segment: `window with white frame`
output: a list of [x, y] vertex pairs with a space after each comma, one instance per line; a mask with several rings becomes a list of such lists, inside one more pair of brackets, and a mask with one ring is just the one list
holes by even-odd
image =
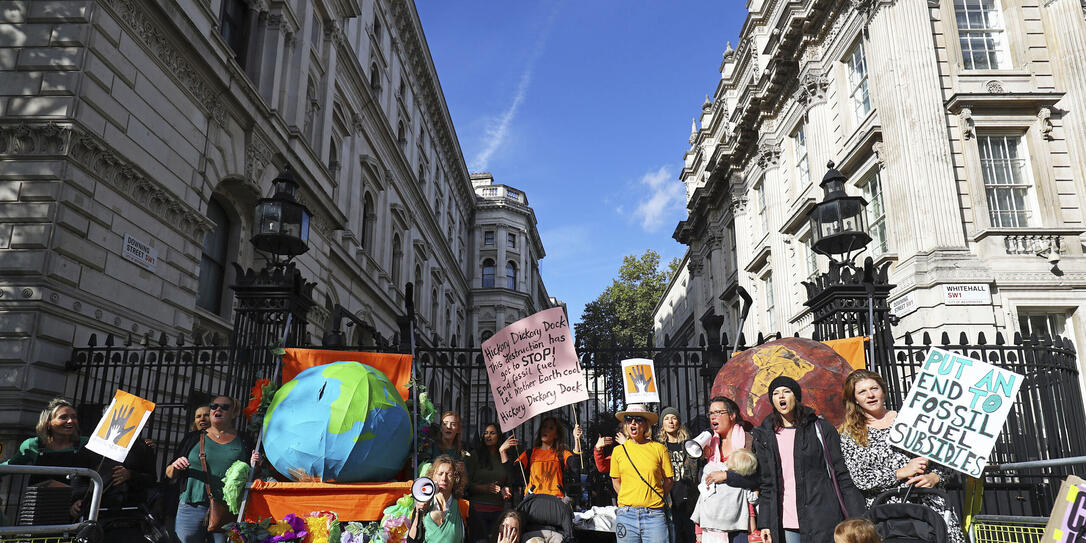
[[854, 122], [858, 123], [864, 119], [871, 110], [867, 67], [864, 47], [861, 39], [848, 54], [846, 61], [850, 101]]
[[1040, 309], [1038, 310], [1019, 310], [1018, 314], [1020, 330], [1023, 336], [1053, 337], [1058, 336], [1067, 337], [1069, 315], [1067, 311], [1048, 309]]
[[870, 247], [872, 256], [878, 256], [888, 251], [888, 241], [886, 215], [883, 192], [881, 185], [881, 171], [877, 168], [861, 180], [863, 195], [867, 202], [865, 211], [868, 228], [868, 233], [872, 239]]
[[775, 320], [775, 305], [773, 289], [773, 279], [772, 274], [767, 274], [763, 280], [766, 323], [766, 331], [768, 332], [772, 330], [776, 327]]
[[763, 235], [769, 233], [769, 226], [767, 210], [766, 184], [763, 180], [758, 186], [756, 190], [757, 194], [758, 215], [760, 216], [761, 232]]
[[807, 120], [805, 116], [791, 137], [793, 145], [793, 152], [796, 176], [800, 189], [807, 186], [810, 182], [809, 161], [806, 139], [806, 130]]
[[968, 70], [1010, 69], [1006, 36], [1006, 31], [1002, 11], [997, 0], [954, 0], [955, 17], [963, 59], [963, 66]]
[[819, 271], [817, 260], [817, 254], [814, 250], [812, 244], [812, 238], [809, 236], [803, 240], [806, 256], [806, 266], [807, 280], [811, 280], [818, 275]]
[[1031, 227], [1036, 204], [1032, 178], [1021, 135], [990, 134], [977, 136], [978, 148], [991, 226], [996, 227]]

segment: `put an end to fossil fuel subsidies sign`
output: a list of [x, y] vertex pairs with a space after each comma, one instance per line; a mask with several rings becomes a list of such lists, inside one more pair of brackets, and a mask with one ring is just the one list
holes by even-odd
[[511, 324], [483, 342], [482, 349], [500, 427], [504, 433], [509, 431], [535, 415], [573, 403], [588, 399], [587, 389], [564, 310], [560, 306], [542, 311]]
[[972, 477], [981, 475], [1022, 383], [1022, 375], [981, 361], [932, 347], [921, 367], [902, 407], [890, 429], [889, 442], [908, 453], [924, 457]]

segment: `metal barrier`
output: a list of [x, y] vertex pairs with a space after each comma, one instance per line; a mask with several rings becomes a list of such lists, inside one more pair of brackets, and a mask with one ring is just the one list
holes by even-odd
[[976, 515], [970, 529], [970, 537], [973, 543], [1041, 543], [1047, 521], [1047, 517], [1021, 516]]
[[[983, 509], [986, 487], [996, 480], [997, 489], [1009, 485], [1030, 487], [1029, 491], [1037, 501], [1047, 503], [1049, 508], [1054, 501], [1062, 480], [1074, 471], [1068, 467], [1086, 464], [1086, 456], [986, 465], [984, 483], [967, 485], [964, 507], [967, 515], [972, 511], [971, 521], [967, 517], [968, 532], [973, 543], [1040, 543], [1048, 520], [1048, 516], [1026, 515], [992, 515], [976, 514]], [[1047, 510], [1038, 513], [1048, 514]], [[1006, 497], [998, 495], [997, 499]]]
[[[47, 543], [72, 541], [76, 534], [97, 522], [99, 509], [104, 488], [101, 476], [94, 470], [86, 468], [60, 467], [20, 465], [0, 465], [0, 477], [15, 475], [29, 476], [42, 475], [61, 475], [71, 477], [87, 477], [92, 485], [89, 505], [84, 509], [86, 521], [78, 523], [50, 525], [10, 526], [0, 526], [0, 543]], [[22, 487], [17, 495], [25, 495], [25, 483], [21, 482], [15, 483]]]

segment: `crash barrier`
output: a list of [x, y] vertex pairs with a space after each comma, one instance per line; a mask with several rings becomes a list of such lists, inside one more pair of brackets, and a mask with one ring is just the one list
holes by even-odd
[[[996, 464], [989, 464], [985, 470], [985, 478], [983, 484], [974, 479], [966, 483], [964, 502], [965, 522], [972, 543], [1040, 543], [1048, 520], [1048, 510], [1034, 512], [1030, 515], [1002, 515], [980, 514], [985, 508], [985, 500], [992, 491], [991, 487], [1002, 488], [1020, 488], [1033, 495], [1032, 500], [1025, 496], [1014, 496], [1021, 502], [1039, 501], [1051, 508], [1062, 480], [1075, 471], [1072, 467], [1086, 464], [1086, 456]], [[999, 500], [1007, 500], [1006, 492], [1001, 490], [996, 492]]]
[[[97, 524], [99, 509], [103, 492], [103, 480], [95, 470], [83, 468], [18, 465], [0, 465], [0, 478], [8, 490], [5, 494], [8, 498], [0, 509], [6, 522], [0, 528], [0, 543], [91, 543], [101, 540], [100, 529]], [[88, 479], [90, 483], [89, 499], [83, 510], [85, 521], [63, 524], [44, 524], [33, 522], [40, 517], [40, 508], [53, 506], [37, 499], [41, 487], [31, 487], [26, 484], [32, 476], [63, 476], [69, 479], [79, 477]], [[70, 491], [69, 498], [61, 502], [65, 513], [70, 503]]]

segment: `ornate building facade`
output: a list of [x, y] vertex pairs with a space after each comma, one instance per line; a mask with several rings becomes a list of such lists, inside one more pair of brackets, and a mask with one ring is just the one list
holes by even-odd
[[4, 3], [0, 16], [0, 427], [22, 434], [36, 422], [39, 406], [65, 390], [71, 346], [85, 344], [92, 333], [137, 336], [231, 334], [232, 291], [239, 269], [264, 267], [265, 259], [250, 245], [255, 201], [271, 193], [271, 180], [289, 164], [300, 181], [299, 199], [313, 212], [308, 252], [295, 260], [305, 279], [316, 283], [309, 332], [318, 339], [337, 303], [360, 320], [346, 341], [365, 344], [393, 338], [405, 305], [405, 283], [413, 283], [421, 344], [464, 346], [470, 336], [479, 337], [476, 296], [488, 296], [479, 275], [476, 217], [498, 225], [491, 208], [516, 208], [508, 225], [518, 229], [521, 254], [501, 252], [518, 266], [517, 288], [539, 309], [547, 303], [536, 260], [544, 255], [527, 201], [516, 207], [478, 196], [463, 157], [414, 4], [405, 0], [69, 0]]
[[889, 266], [896, 335], [934, 330], [1042, 333], [1069, 336], [1079, 348], [1086, 344], [1086, 208], [1086, 6], [1079, 0], [812, 0], [804, 2], [748, 0], [749, 13], [735, 49], [729, 43], [721, 65], [719, 83], [694, 122], [681, 179], [688, 192], [688, 217], [677, 225], [674, 238], [689, 247], [682, 269], [659, 304], [654, 319], [657, 343], [696, 344], [703, 332], [699, 319], [712, 314], [724, 316], [724, 331], [733, 336], [739, 302], [735, 287], [742, 285], [753, 297], [753, 309], [744, 329], [749, 339], [759, 331], [810, 334], [812, 319], [803, 282], [828, 269], [828, 259], [811, 251], [808, 214], [823, 197], [819, 184], [830, 161], [849, 178], [847, 191], [867, 199], [866, 220], [872, 241], [862, 255]]

